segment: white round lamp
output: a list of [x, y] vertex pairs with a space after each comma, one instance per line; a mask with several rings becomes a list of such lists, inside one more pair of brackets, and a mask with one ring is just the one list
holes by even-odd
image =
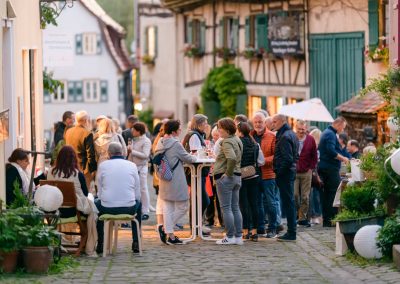
[[388, 118], [387, 123], [388, 128], [393, 131], [398, 131], [399, 129], [399, 124], [398, 126], [397, 122], [394, 117], [393, 118], [392, 116]]
[[400, 149], [397, 149], [390, 157], [390, 161], [392, 169], [399, 175], [400, 175]]
[[55, 211], [56, 210], [62, 205], [63, 201], [63, 197], [62, 193], [57, 187], [48, 185], [43, 185], [38, 188], [35, 193], [34, 200], [37, 206], [41, 208], [43, 210], [47, 212]]
[[377, 225], [367, 225], [358, 230], [355, 236], [354, 241], [354, 245], [355, 249], [359, 255], [365, 258], [370, 259], [378, 259], [382, 257], [382, 252], [377, 246], [377, 240], [378, 232], [381, 226]]

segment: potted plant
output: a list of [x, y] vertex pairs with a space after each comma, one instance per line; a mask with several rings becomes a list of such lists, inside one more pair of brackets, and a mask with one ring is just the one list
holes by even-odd
[[380, 230], [377, 238], [378, 242], [377, 244], [378, 246], [381, 250], [383, 255], [391, 258], [392, 256], [392, 249], [393, 245], [398, 244], [400, 244], [400, 209], [398, 209], [395, 217], [387, 218], [384, 225]]
[[222, 48], [215, 48], [214, 50], [214, 54], [220, 58], [221, 58], [225, 61], [228, 61], [235, 58], [236, 56], [236, 51], [233, 49], [225, 47], [220, 47]]
[[203, 56], [205, 54], [203, 50], [197, 46], [193, 44], [189, 44], [187, 45], [186, 45], [183, 52], [185, 57], [194, 58], [199, 58]]
[[366, 48], [364, 53], [367, 61], [378, 62], [382, 62], [387, 65], [389, 61], [389, 49], [386, 45], [382, 45], [370, 49], [369, 47]]
[[16, 268], [20, 245], [20, 233], [22, 229], [23, 219], [14, 213], [10, 211], [0, 212], [0, 270], [6, 273], [10, 273], [14, 272]]
[[250, 60], [251, 59], [256, 59], [260, 60], [264, 57], [265, 51], [263, 48], [255, 49], [254, 47], [248, 46], [250, 47], [246, 47], [242, 54], [245, 58]]
[[350, 250], [354, 250], [353, 240], [356, 233], [362, 226], [376, 224], [383, 225], [384, 209], [376, 209], [374, 205], [376, 197], [377, 186], [375, 181], [367, 181], [362, 183], [358, 183], [353, 185], [347, 185], [346, 189], [342, 192], [341, 199], [341, 203], [343, 210], [335, 217], [334, 221], [339, 223], [339, 227], [341, 232], [344, 236], [348, 247]]
[[46, 273], [52, 261], [53, 257], [53, 249], [56, 244], [57, 246], [57, 239], [58, 241], [57, 232], [53, 228], [48, 226], [44, 224], [38, 224], [33, 226], [27, 226], [22, 233], [23, 255], [23, 259], [25, 268], [28, 273]]

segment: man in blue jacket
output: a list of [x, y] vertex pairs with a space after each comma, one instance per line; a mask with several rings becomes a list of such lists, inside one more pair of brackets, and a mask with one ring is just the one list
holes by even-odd
[[296, 219], [296, 210], [294, 196], [294, 183], [296, 175], [296, 164], [299, 157], [298, 152], [298, 140], [296, 134], [291, 129], [287, 123], [286, 116], [279, 114], [273, 116], [272, 121], [272, 126], [274, 131], [277, 131], [274, 157], [273, 162], [273, 166], [276, 177], [276, 182], [280, 192], [282, 204], [285, 209], [287, 220], [287, 232], [282, 236], [278, 237], [279, 241], [296, 241], [296, 228], [297, 224]]
[[342, 117], [337, 117], [334, 121], [328, 128], [323, 131], [319, 144], [320, 160], [318, 167], [318, 172], [324, 184], [324, 188], [322, 201], [323, 209], [323, 226], [328, 227], [332, 226], [331, 221], [337, 213], [337, 209], [333, 207], [333, 203], [337, 189], [340, 183], [340, 174], [341, 162], [348, 163], [349, 159], [343, 155], [342, 149], [339, 142], [337, 135], [343, 132], [346, 126], [346, 120]]

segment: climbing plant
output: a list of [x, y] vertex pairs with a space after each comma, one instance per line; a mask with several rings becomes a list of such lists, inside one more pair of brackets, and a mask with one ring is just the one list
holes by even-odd
[[41, 17], [40, 22], [41, 29], [45, 29], [48, 24], [53, 24], [51, 25], [57, 26], [56, 18], [57, 18], [59, 14], [56, 7], [50, 3], [45, 2], [41, 2], [40, 4], [41, 14], [40, 12]]
[[[202, 103], [203, 105], [208, 102], [216, 102], [220, 104], [220, 112], [219, 117], [224, 117], [228, 116], [235, 117], [236, 111], [237, 96], [247, 94], [246, 83], [241, 69], [231, 64], [225, 64], [223, 65], [212, 69], [208, 74], [202, 87], [201, 94]], [[204, 111], [207, 115], [207, 110], [205, 107]]]

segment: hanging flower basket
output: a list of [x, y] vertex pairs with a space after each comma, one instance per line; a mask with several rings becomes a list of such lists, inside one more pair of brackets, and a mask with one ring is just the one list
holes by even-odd
[[256, 59], [260, 60], [263, 59], [265, 52], [266, 51], [262, 48], [258, 48], [258, 49], [252, 47], [248, 47], [242, 52], [242, 56], [243, 56], [247, 59], [251, 60], [252, 59]]
[[143, 55], [142, 58], [142, 63], [145, 65], [154, 65], [155, 63], [155, 58], [153, 56], [147, 55]]
[[220, 58], [227, 60], [234, 59], [236, 56], [237, 55], [235, 50], [230, 48], [226, 48], [225, 47], [221, 48], [218, 48], [214, 49], [214, 54]]
[[367, 61], [376, 62], [382, 62], [386, 64], [388, 64], [389, 58], [389, 50], [387, 46], [383, 45], [371, 49], [368, 47], [366, 47], [364, 54]]
[[191, 44], [190, 44], [185, 47], [183, 52], [185, 57], [194, 58], [200, 58], [204, 56], [204, 51], [200, 49], [200, 48], [195, 45]]

